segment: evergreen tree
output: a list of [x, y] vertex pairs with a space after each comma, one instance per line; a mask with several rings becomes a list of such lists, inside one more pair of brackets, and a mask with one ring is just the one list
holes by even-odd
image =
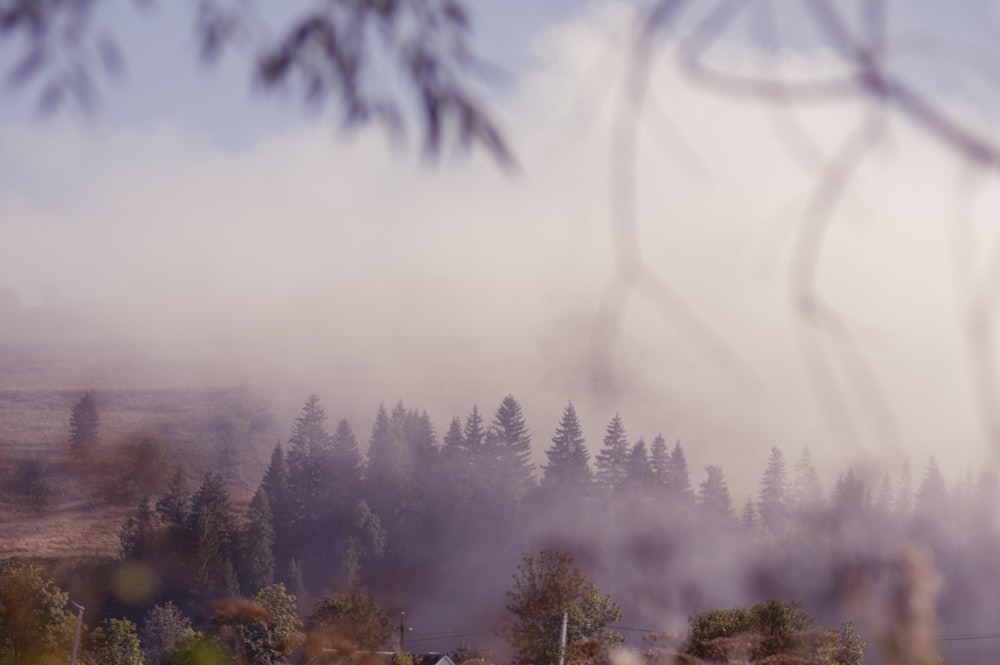
[[498, 464], [496, 479], [499, 483], [498, 491], [509, 493], [515, 502], [519, 502], [534, 484], [534, 465], [532, 461], [531, 436], [526, 426], [520, 405], [512, 395], [507, 395], [502, 400], [493, 419], [487, 438], [487, 446], [491, 456], [497, 460]]
[[404, 476], [403, 462], [402, 419], [397, 413], [396, 422], [392, 421], [384, 404], [380, 404], [369, 440], [368, 459], [366, 472], [370, 487], [369, 496], [374, 492], [384, 493], [401, 482]]
[[72, 410], [69, 422], [70, 434], [69, 442], [73, 451], [81, 451], [92, 447], [97, 443], [99, 428], [99, 415], [96, 404], [90, 394], [86, 392], [75, 405]]
[[[297, 616], [296, 597], [288, 593], [281, 583], [263, 587], [254, 595], [253, 600], [266, 611], [231, 618], [237, 630], [239, 651], [245, 658], [245, 662], [257, 665], [288, 665], [288, 656], [295, 644], [291, 638], [302, 625]], [[224, 623], [227, 617], [220, 617]]]
[[295, 549], [295, 529], [289, 484], [289, 470], [283, 446], [278, 442], [273, 450], [268, 467], [265, 471], [260, 487], [266, 495], [271, 513], [274, 543], [275, 570], [286, 570]]
[[766, 469], [760, 483], [758, 510], [762, 523], [771, 533], [780, 533], [784, 528], [788, 505], [787, 478], [784, 456], [777, 447], [772, 447], [770, 452]]
[[546, 450], [548, 463], [544, 468], [543, 486], [553, 488], [571, 488], [577, 490], [586, 489], [592, 481], [592, 475], [589, 465], [589, 452], [575, 408], [570, 402], [564, 410], [559, 424], [552, 438], [552, 447]]
[[656, 486], [662, 489], [667, 487], [669, 483], [670, 463], [670, 452], [668, 447], [662, 434], [657, 434], [653, 441], [650, 451], [650, 465], [653, 475], [654, 482]]
[[183, 467], [178, 466], [168, 483], [167, 490], [156, 502], [156, 512], [163, 522], [173, 528], [182, 528], [187, 522], [190, 513], [192, 495], [187, 474]]
[[127, 516], [120, 531], [119, 537], [122, 553], [125, 558], [140, 560], [153, 558], [158, 552], [160, 544], [161, 522], [151, 505], [148, 497], [143, 497], [134, 513]]
[[327, 489], [333, 477], [332, 462], [332, 438], [326, 427], [326, 414], [316, 395], [312, 394], [308, 398], [294, 425], [290, 438], [287, 459], [289, 475], [289, 493], [292, 513], [291, 519], [298, 527], [300, 534], [313, 532], [320, 527]]
[[136, 629], [135, 624], [127, 619], [105, 618], [94, 632], [91, 639], [93, 644], [93, 655], [98, 663], [102, 665], [143, 665], [144, 659]]
[[453, 417], [449, 425], [449, 429], [444, 438], [444, 448], [443, 452], [447, 456], [457, 457], [466, 447], [465, 439], [462, 430], [461, 420], [457, 417]]
[[346, 419], [340, 419], [331, 441], [332, 455], [332, 464], [334, 472], [333, 482], [337, 485], [346, 487], [351, 491], [345, 492], [348, 496], [353, 496], [360, 481], [362, 466], [362, 460], [357, 441], [355, 435]]
[[596, 478], [599, 485], [612, 494], [619, 493], [624, 486], [627, 473], [630, 452], [626, 434], [621, 417], [617, 413], [607, 426], [602, 448], [596, 457]]
[[168, 603], [154, 606], [146, 615], [143, 621], [139, 635], [144, 655], [144, 661], [149, 665], [158, 665], [179, 641], [195, 636], [190, 621], [173, 603]]
[[236, 528], [233, 516], [232, 501], [220, 473], [205, 473], [203, 483], [193, 498], [191, 514], [188, 521], [188, 551], [193, 553], [195, 562], [194, 593], [208, 597], [230, 597], [238, 595], [239, 587], [232, 561], [233, 557]]
[[652, 484], [653, 475], [648, 454], [647, 453], [645, 442], [641, 437], [632, 447], [629, 453], [629, 457], [626, 476], [626, 485], [636, 491], [643, 491]]
[[692, 503], [694, 495], [684, 452], [679, 440], [675, 445], [670, 457], [668, 469], [666, 476], [666, 491], [668, 495], [683, 504], [688, 505]]
[[875, 502], [873, 506], [873, 514], [878, 521], [887, 524], [892, 514], [892, 484], [888, 473], [884, 472], [880, 481], [878, 494]]
[[897, 520], [902, 523], [908, 523], [913, 515], [913, 496], [912, 477], [909, 463], [907, 459], [903, 464], [901, 472], [898, 491], [896, 499], [895, 510]]
[[840, 475], [834, 489], [832, 501], [834, 511], [841, 517], [857, 517], [865, 513], [865, 498], [867, 494], [867, 486], [863, 479], [855, 472], [853, 468], [849, 468], [846, 473]]
[[935, 459], [931, 458], [926, 469], [925, 474], [915, 498], [914, 515], [915, 521], [925, 526], [930, 526], [948, 515], [948, 494], [945, 482]]
[[706, 467], [706, 478], [699, 486], [698, 505], [709, 514], [728, 520], [734, 519], [735, 515], [731, 496], [721, 466], [715, 465], [710, 465]]
[[757, 512], [755, 508], [752, 496], [748, 496], [741, 514], [740, 519], [741, 525], [750, 530], [755, 529], [757, 524]]
[[465, 446], [472, 452], [478, 451], [484, 447], [486, 442], [486, 431], [484, 427], [483, 421], [476, 404], [472, 410], [467, 418], [464, 433]]
[[272, 517], [266, 492], [261, 486], [255, 493], [249, 505], [246, 520], [240, 534], [240, 564], [239, 577], [245, 591], [249, 594], [271, 584], [274, 580], [275, 560], [273, 552], [274, 540], [274, 532], [272, 524]]
[[808, 446], [805, 446], [795, 465], [792, 487], [791, 506], [801, 514], [816, 514], [823, 509], [824, 499], [822, 486], [812, 460]]

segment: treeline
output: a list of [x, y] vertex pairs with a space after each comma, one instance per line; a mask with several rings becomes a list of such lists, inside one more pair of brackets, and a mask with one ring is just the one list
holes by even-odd
[[524, 552], [553, 547], [574, 554], [621, 604], [626, 624], [662, 628], [697, 611], [772, 598], [797, 599], [824, 621], [847, 619], [845, 589], [875, 589], [864, 601], [876, 606], [898, 592], [899, 553], [913, 546], [929, 552], [945, 582], [937, 605], [942, 630], [969, 633], [1000, 623], [1000, 611], [983, 581], [1000, 572], [1000, 533], [996, 527], [997, 483], [993, 470], [967, 471], [950, 489], [933, 459], [916, 475], [905, 464], [896, 476], [849, 468], [827, 492], [806, 448], [790, 464], [781, 450], [773, 447], [766, 459], [726, 461], [762, 471], [756, 492], [742, 501], [733, 501], [722, 465], [711, 464], [693, 478], [681, 443], [630, 437], [618, 414], [607, 425], [598, 446], [588, 442], [573, 404], [567, 405], [548, 436], [540, 469], [534, 465], [532, 436], [516, 398], [507, 395], [489, 417], [475, 407], [463, 418], [453, 418], [440, 438], [427, 413], [399, 404], [379, 407], [364, 450], [347, 420], [331, 424], [317, 396], [308, 397], [286, 441], [278, 443], [249, 504], [239, 507], [221, 475], [212, 471], [194, 480], [182, 467], [170, 471], [160, 448], [153, 466], [161, 478], [154, 484], [134, 472], [132, 482], [149, 491], [120, 527], [121, 559], [83, 569], [71, 579], [70, 592], [84, 599], [94, 625], [103, 618], [126, 618], [138, 623], [152, 607], [172, 603], [188, 616], [200, 617], [211, 599], [254, 596], [279, 583], [305, 608], [336, 593], [365, 592], [394, 613], [404, 608], [425, 634], [444, 636], [421, 646], [448, 651], [458, 631], [492, 642], [511, 572]]
[[[532, 463], [532, 438], [517, 400], [507, 395], [488, 421], [475, 406], [464, 420], [454, 417], [440, 441], [427, 413], [398, 404], [390, 410], [380, 405], [364, 454], [348, 421], [331, 426], [317, 396], [308, 397], [286, 444], [277, 444], [256, 493], [240, 517], [220, 474], [207, 473], [197, 488], [189, 487], [184, 470], [177, 471], [163, 495], [144, 499], [123, 525], [121, 540], [124, 558], [150, 567], [159, 579], [155, 601], [173, 601], [187, 607], [200, 599], [252, 594], [275, 581], [283, 582], [296, 596], [308, 598], [335, 591], [366, 589], [393, 606], [408, 607], [443, 598], [452, 606], [476, 605], [471, 580], [484, 598], [501, 598], [505, 575], [520, 552], [553, 544], [578, 552], [597, 551], [655, 575], [667, 596], [690, 562], [671, 559], [663, 538], [685, 538], [691, 550], [723, 543], [759, 568], [836, 565], [895, 543], [917, 541], [936, 551], [950, 574], [973, 578], [981, 571], [963, 559], [972, 552], [945, 546], [957, 539], [995, 550], [996, 477], [992, 470], [965, 473], [951, 492], [933, 459], [916, 480], [906, 465], [895, 479], [887, 473], [874, 478], [856, 469], [845, 470], [827, 494], [806, 448], [790, 466], [780, 448], [771, 448], [755, 495], [735, 506], [722, 465], [708, 464], [701, 479], [693, 483], [682, 445], [657, 435], [648, 446], [642, 438], [630, 440], [618, 414], [609, 423], [593, 460], [575, 409], [569, 404], [558, 419], [540, 470]], [[776, 572], [760, 577], [789, 597], [825, 597], [831, 590], [791, 588], [790, 576]], [[719, 593], [689, 591], [670, 608], [687, 613], [702, 604], [727, 602]], [[631, 590], [620, 580], [616, 595], [627, 598]], [[815, 550], [820, 542], [825, 549], [795, 558], [800, 548]], [[639, 537], [647, 541], [639, 556], [633, 541]], [[782, 563], [773, 556], [773, 547], [780, 546]]]

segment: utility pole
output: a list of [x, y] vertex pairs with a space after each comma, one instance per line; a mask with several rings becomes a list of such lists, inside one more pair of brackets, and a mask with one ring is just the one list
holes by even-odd
[[78, 614], [72, 656], [71, 665], [76, 665], [77, 661], [79, 643], [80, 639], [83, 613], [84, 607], [72, 601], [69, 601], [71, 605], [75, 606], [78, 610]]
[[405, 625], [405, 611], [401, 611], [400, 616], [399, 625], [395, 627], [399, 630], [399, 646], [401, 652], [403, 648], [405, 632], [414, 630], [410, 627]]
[[558, 665], [564, 665], [565, 661], [565, 657], [567, 637], [568, 612], [564, 611], [562, 621], [560, 635], [560, 647]]

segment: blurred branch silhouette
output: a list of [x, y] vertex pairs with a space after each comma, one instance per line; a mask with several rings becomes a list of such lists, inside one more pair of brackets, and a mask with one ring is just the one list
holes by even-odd
[[[513, 158], [502, 132], [477, 93], [476, 77], [489, 69], [477, 58], [470, 43], [471, 21], [464, 4], [458, 0], [323, 0], [300, 12], [285, 30], [273, 36], [251, 0], [198, 0], [193, 3], [193, 25], [202, 64], [210, 65], [228, 50], [250, 59], [253, 80], [268, 92], [292, 92], [314, 107], [334, 100], [348, 129], [378, 124], [397, 140], [409, 130], [419, 132], [427, 156], [435, 157], [450, 144], [465, 150], [477, 146], [486, 150], [501, 167], [513, 167]], [[15, 63], [6, 71], [7, 82], [21, 87], [31, 83], [41, 86], [38, 104], [42, 112], [71, 109], [92, 115], [100, 104], [100, 77], [121, 75], [126, 61], [113, 34], [97, 26], [99, 10], [111, 3], [92, 0], [0, 0], [0, 41], [16, 45]], [[131, 0], [138, 9], [152, 12], [156, 0]]]
[[[803, 325], [802, 346], [819, 399], [832, 423], [848, 436], [856, 435], [850, 402], [855, 403], [881, 440], [900, 446], [901, 436], [880, 381], [838, 310], [825, 300], [814, 279], [824, 254], [825, 238], [854, 175], [867, 156], [891, 138], [889, 116], [905, 118], [972, 169], [991, 173], [1000, 161], [1000, 143], [994, 135], [956, 117], [947, 103], [927, 96], [893, 63], [905, 54], [928, 51], [951, 67], [975, 71], [993, 88], [1000, 87], [995, 55], [974, 45], [910, 29], [895, 31], [886, 0], [855, 3], [809, 0], [777, 6], [772, 0], [720, 0], [703, 4], [684, 0], [657, 0], [637, 11], [620, 90], [611, 157], [612, 224], [616, 265], [594, 329], [594, 377], [600, 387], [610, 384], [611, 354], [631, 294], [647, 298], [669, 322], [686, 335], [711, 362], [733, 378], [749, 376], [734, 353], [729, 351], [724, 338], [698, 319], [698, 307], [688, 304], [644, 263], [637, 231], [635, 182], [637, 126], [662, 114], [661, 106], [650, 109], [649, 77], [658, 60], [670, 62], [694, 85], [727, 97], [774, 107], [778, 112], [777, 135], [797, 164], [815, 175], [815, 183], [798, 226], [787, 273], [790, 297]], [[973, 370], [990, 445], [1000, 446], [1000, 391], [996, 390], [997, 353], [995, 339], [997, 308], [989, 286], [1000, 265], [999, 255], [989, 258], [974, 299], [968, 327]], [[800, 27], [810, 27], [816, 42], [810, 48], [834, 59], [837, 73], [794, 77], [780, 73], [782, 42], [779, 17], [799, 13]], [[856, 105], [860, 113], [855, 126], [829, 155], [824, 153], [796, 120], [797, 107]], [[712, 52], [736, 30], [757, 28], [767, 56], [750, 73], [730, 71], [712, 62]]]

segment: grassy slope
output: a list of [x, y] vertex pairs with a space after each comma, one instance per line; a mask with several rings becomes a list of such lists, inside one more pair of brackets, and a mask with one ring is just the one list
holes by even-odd
[[[186, 372], [175, 363], [158, 362], [127, 346], [56, 342], [40, 344], [0, 344], [0, 556], [36, 556], [53, 557], [104, 555], [114, 553], [122, 517], [146, 488], [129, 489], [122, 475], [136, 443], [149, 435], [163, 441], [167, 465], [184, 463], [195, 487], [204, 471], [222, 471], [238, 500], [246, 500], [258, 483], [273, 444], [280, 435], [265, 400], [245, 387], [197, 384], [197, 371]], [[69, 415], [73, 405], [86, 390], [97, 399], [101, 417], [99, 461], [82, 473], [80, 464], [69, 457], [67, 446]]]

